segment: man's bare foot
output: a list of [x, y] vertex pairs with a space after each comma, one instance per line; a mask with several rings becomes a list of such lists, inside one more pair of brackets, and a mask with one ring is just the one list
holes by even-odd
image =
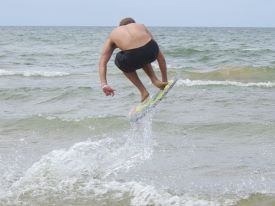
[[141, 102], [143, 102], [149, 97], [149, 93], [148, 92], [144, 94], [142, 94], [141, 98]]
[[154, 85], [160, 89], [163, 90], [168, 83], [169, 82], [163, 82], [159, 80], [157, 80], [153, 82]]

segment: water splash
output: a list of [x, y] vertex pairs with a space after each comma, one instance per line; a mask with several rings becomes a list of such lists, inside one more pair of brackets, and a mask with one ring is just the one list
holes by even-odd
[[[89, 140], [77, 143], [68, 149], [55, 150], [41, 157], [39, 161], [33, 164], [20, 179], [12, 184], [5, 194], [0, 195], [0, 205], [36, 205], [46, 201], [47, 202], [51, 199], [57, 203], [60, 201], [64, 203], [64, 198], [73, 199], [84, 194], [87, 195], [86, 192], [92, 192], [87, 196], [94, 201], [99, 201], [101, 194], [105, 196], [103, 202], [110, 198], [108, 192], [117, 190], [125, 194], [124, 183], [117, 182], [116, 178], [118, 173], [127, 171], [131, 168], [151, 157], [153, 151], [152, 144], [153, 143], [152, 136], [151, 120], [147, 118], [148, 120], [131, 125], [130, 130], [125, 132], [122, 137], [113, 138], [109, 137], [96, 141]], [[133, 186], [128, 185], [126, 190], [129, 192]]]

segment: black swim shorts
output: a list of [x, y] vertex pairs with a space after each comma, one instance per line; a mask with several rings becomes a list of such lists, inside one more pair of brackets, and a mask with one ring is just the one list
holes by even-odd
[[115, 63], [118, 68], [124, 72], [129, 73], [141, 68], [143, 68], [145, 65], [150, 63], [156, 60], [159, 52], [159, 48], [157, 43], [152, 39], [148, 43], [141, 47], [122, 51], [118, 52], [115, 59]]

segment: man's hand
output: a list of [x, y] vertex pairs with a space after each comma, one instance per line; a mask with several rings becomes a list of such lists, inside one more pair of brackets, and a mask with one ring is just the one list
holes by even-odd
[[102, 88], [102, 89], [106, 96], [111, 96], [109, 95], [114, 96], [114, 91], [116, 90], [113, 90], [110, 86], [106, 85], [105, 84]]

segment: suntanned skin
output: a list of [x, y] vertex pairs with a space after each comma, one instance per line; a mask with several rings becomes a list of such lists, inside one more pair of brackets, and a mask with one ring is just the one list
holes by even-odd
[[[106, 96], [113, 95], [115, 90], [110, 87], [107, 83], [106, 76], [107, 64], [114, 50], [117, 48], [121, 50], [127, 50], [144, 46], [147, 43], [153, 38], [150, 32], [146, 28], [143, 24], [131, 23], [126, 25], [120, 26], [114, 29], [110, 34], [104, 45], [99, 64], [99, 73], [101, 84], [102, 89]], [[162, 82], [158, 79], [153, 70], [151, 64], [145, 65], [143, 69], [148, 76], [151, 80], [154, 85], [162, 90], [167, 84], [167, 71], [165, 59], [161, 51], [160, 50], [157, 59], [160, 69], [162, 77]], [[123, 72], [128, 79], [137, 87], [141, 94], [141, 102], [145, 100], [149, 95], [148, 91], [146, 89], [143, 84], [140, 80], [135, 70], [134, 72], [129, 73]]]

